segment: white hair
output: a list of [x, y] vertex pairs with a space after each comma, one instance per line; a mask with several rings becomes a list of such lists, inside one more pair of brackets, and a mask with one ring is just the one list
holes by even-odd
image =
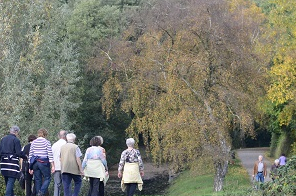
[[102, 146], [103, 143], [103, 139], [102, 136], [96, 136], [100, 141]]
[[20, 131], [20, 128], [17, 126], [12, 126], [10, 129], [10, 133], [13, 133], [14, 134]]
[[129, 147], [134, 147], [135, 141], [133, 138], [128, 138], [126, 141], [126, 145]]
[[66, 138], [68, 142], [74, 142], [76, 138], [76, 135], [74, 133], [70, 133], [66, 135]]
[[279, 162], [279, 159], [277, 159], [273, 162], [276, 164], [280, 163]]

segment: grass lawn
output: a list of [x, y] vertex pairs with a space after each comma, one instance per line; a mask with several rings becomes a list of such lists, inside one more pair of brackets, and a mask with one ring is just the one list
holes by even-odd
[[251, 190], [251, 185], [247, 171], [243, 168], [238, 160], [236, 160], [234, 165], [229, 165], [228, 173], [225, 179], [223, 191], [217, 192], [213, 192], [213, 171], [209, 174], [198, 175], [196, 172], [184, 171], [174, 182], [170, 187], [168, 191], [167, 196], [222, 196], [237, 196], [241, 195], [242, 196], [249, 195]]

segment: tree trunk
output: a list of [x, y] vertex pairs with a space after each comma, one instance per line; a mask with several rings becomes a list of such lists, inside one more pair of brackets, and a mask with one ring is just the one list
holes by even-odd
[[214, 191], [220, 191], [222, 190], [225, 177], [226, 173], [227, 173], [228, 165], [228, 161], [224, 160], [220, 159], [222, 160], [219, 160], [215, 161], [214, 166], [215, 164], [215, 168], [216, 172], [215, 170], [214, 187]]

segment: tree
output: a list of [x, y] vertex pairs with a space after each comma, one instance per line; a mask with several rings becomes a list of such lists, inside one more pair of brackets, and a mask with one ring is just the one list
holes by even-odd
[[296, 73], [295, 64], [295, 48], [296, 44], [295, 37], [295, 26], [293, 22], [296, 14], [295, 10], [296, 4], [294, 1], [283, 1], [272, 0], [265, 2], [265, 10], [268, 14], [267, 20], [266, 22], [265, 41], [262, 48], [266, 52], [270, 66], [268, 78], [270, 82], [267, 95], [262, 106], [263, 111], [270, 120], [269, 127], [273, 134], [272, 147], [272, 154], [279, 156], [282, 152], [289, 153], [291, 144], [293, 143], [296, 137], [295, 127], [296, 123], [294, 114], [296, 109], [295, 104], [295, 77]]
[[242, 7], [234, 4], [230, 5], [223, 1], [206, 1], [201, 0], [184, 2], [178, 1], [157, 1], [153, 4], [146, 4], [134, 19], [131, 27], [125, 32], [122, 41], [111, 41], [112, 47], [97, 55], [100, 59], [105, 57], [109, 61], [105, 67], [101, 65], [98, 69], [109, 71], [109, 78], [104, 85], [104, 98], [103, 107], [107, 114], [112, 114], [114, 108], [121, 107], [134, 118], [126, 132], [137, 139], [139, 134], [143, 136], [144, 141], [156, 162], [168, 162], [176, 170], [185, 168], [204, 155], [212, 157], [212, 163], [215, 167], [215, 180], [214, 187], [215, 191], [221, 190], [226, 173], [230, 147], [229, 127], [231, 122], [237, 123], [244, 132], [252, 133], [253, 123], [252, 115], [254, 111], [252, 107], [256, 101], [256, 97], [261, 90], [259, 83], [262, 77], [259, 72], [258, 59], [253, 51], [256, 41], [255, 33], [261, 20], [254, 21], [250, 14], [246, 14], [247, 10], [253, 14], [257, 14], [261, 12], [254, 4], [247, 4]]
[[80, 102], [75, 89], [76, 84], [79, 80], [79, 70], [77, 58], [77, 53], [72, 49], [73, 44], [67, 39], [59, 35], [62, 28], [62, 22], [58, 22], [63, 14], [63, 10], [55, 4], [51, 4], [43, 1], [27, 1], [23, 2], [15, 1], [4, 1], [1, 7], [1, 47], [1, 77], [1, 103], [0, 108], [2, 125], [1, 130], [6, 132], [8, 127], [13, 124], [17, 124], [27, 132], [23, 136], [36, 132], [39, 128], [44, 127], [50, 130], [51, 136], [55, 135], [52, 131], [56, 131], [60, 129], [70, 129], [72, 122], [68, 120], [68, 115], [78, 107]]

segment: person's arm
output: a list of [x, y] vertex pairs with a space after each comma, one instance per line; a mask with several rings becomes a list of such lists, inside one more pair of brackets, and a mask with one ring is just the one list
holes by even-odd
[[256, 162], [255, 162], [253, 170], [253, 178], [256, 174], [256, 169], [257, 171], [256, 167], [257, 168]]
[[108, 171], [108, 168], [106, 158], [105, 149], [101, 147], [101, 150], [97, 151], [97, 154], [99, 158], [102, 162], [105, 168], [105, 171]]
[[76, 161], [81, 175], [84, 175], [83, 171], [80, 157], [81, 157], [82, 155], [81, 151], [79, 147], [77, 147], [76, 150]]
[[267, 166], [265, 162], [263, 163], [264, 165], [264, 177], [268, 176], [267, 175]]
[[118, 178], [121, 178], [122, 176], [123, 169], [125, 162], [125, 157], [126, 159], [125, 154], [126, 151], [123, 151], [121, 155], [121, 156], [118, 169]]
[[51, 173], [54, 173], [55, 171], [55, 167], [54, 162], [52, 149], [51, 144], [48, 140], [47, 142], [47, 150], [49, 162], [51, 163]]
[[87, 165], [88, 156], [89, 152], [89, 147], [86, 151], [82, 164], [82, 169], [84, 170]]

